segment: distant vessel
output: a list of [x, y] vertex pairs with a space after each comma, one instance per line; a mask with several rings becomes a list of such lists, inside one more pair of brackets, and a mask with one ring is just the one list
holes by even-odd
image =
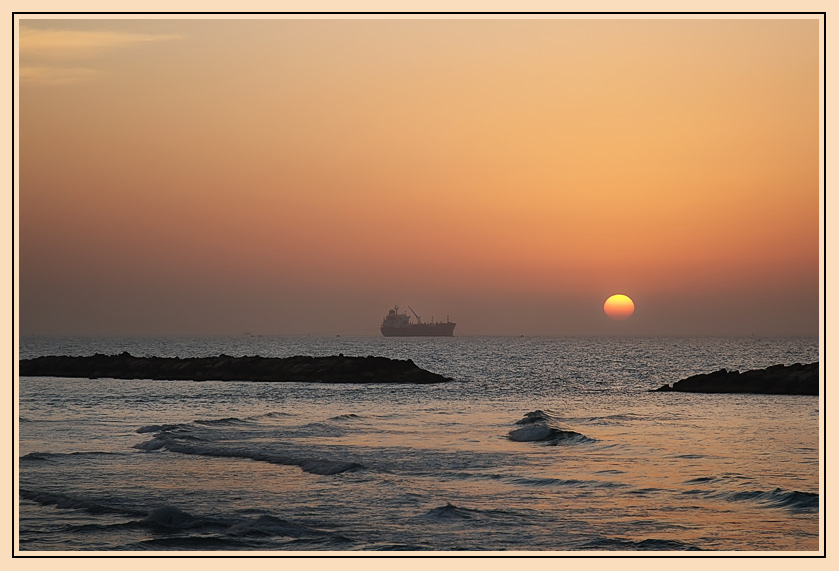
[[416, 318], [417, 323], [412, 323], [408, 314], [398, 312], [399, 307], [395, 305], [384, 318], [381, 327], [381, 331], [384, 336], [452, 336], [456, 323], [450, 322], [447, 317], [447, 322], [436, 322], [424, 323], [412, 308], [409, 308]]

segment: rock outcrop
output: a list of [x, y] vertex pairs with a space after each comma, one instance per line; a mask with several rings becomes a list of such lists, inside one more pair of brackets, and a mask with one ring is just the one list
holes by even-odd
[[170, 380], [219, 381], [306, 382], [341, 383], [405, 383], [422, 384], [448, 382], [452, 379], [420, 368], [410, 360], [399, 360], [373, 356], [363, 357], [328, 356], [324, 357], [298, 356], [284, 358], [246, 357], [232, 357], [223, 354], [217, 357], [187, 358], [137, 357], [124, 352], [119, 355], [96, 354], [84, 357], [48, 356], [19, 360], [19, 375], [24, 376], [51, 376], [55, 377]]
[[705, 393], [744, 393], [806, 395], [819, 395], [819, 362], [810, 364], [776, 365], [762, 369], [743, 372], [722, 369], [713, 373], [696, 375], [676, 382], [671, 386], [667, 384], [655, 390], [662, 391], [694, 392]]

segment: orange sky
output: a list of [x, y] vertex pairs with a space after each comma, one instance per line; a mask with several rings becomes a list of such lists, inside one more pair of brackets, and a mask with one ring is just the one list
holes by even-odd
[[[20, 20], [20, 320], [22, 333], [165, 334], [169, 333], [376, 334], [383, 314], [393, 305], [411, 306], [424, 317], [458, 321], [457, 334], [615, 335], [816, 335], [819, 321], [819, 23], [817, 19], [531, 19]], [[616, 292], [635, 300], [636, 314], [621, 323], [603, 314], [603, 301]]]

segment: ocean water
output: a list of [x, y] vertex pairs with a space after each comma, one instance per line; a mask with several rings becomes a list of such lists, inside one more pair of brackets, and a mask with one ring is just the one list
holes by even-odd
[[533, 338], [529, 337], [373, 338], [243, 337], [222, 338], [21, 338], [20, 357], [128, 352], [138, 356], [288, 355], [373, 355], [411, 359], [421, 367], [454, 378], [450, 383], [435, 385], [391, 385], [161, 381], [22, 377], [18, 383], [18, 547], [20, 554], [109, 552], [348, 551], [597, 553], [602, 552], [818, 552], [821, 548], [819, 398], [810, 396], [655, 393], [650, 390], [693, 374], [727, 368], [740, 370], [820, 360], [818, 338]]

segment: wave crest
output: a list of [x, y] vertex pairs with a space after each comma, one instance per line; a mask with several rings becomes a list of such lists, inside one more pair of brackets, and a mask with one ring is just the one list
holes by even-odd
[[424, 516], [435, 519], [452, 520], [467, 520], [474, 519], [480, 515], [481, 511], [456, 506], [450, 503], [445, 504], [447, 505], [434, 508], [428, 511]]
[[765, 491], [749, 491], [729, 493], [723, 497], [731, 501], [756, 501], [768, 507], [786, 508], [798, 511], [818, 511], [820, 502], [819, 494], [807, 492], [793, 491], [785, 491], [780, 488], [777, 488], [769, 492]]
[[554, 444], [565, 443], [585, 442], [594, 440], [577, 432], [558, 427], [557, 418], [554, 414], [540, 410], [525, 413], [523, 418], [516, 422], [521, 427], [510, 431], [507, 436], [511, 440], [518, 442], [542, 442]]
[[[363, 465], [352, 461], [323, 458], [301, 457], [285, 454], [265, 447], [255, 448], [249, 447], [245, 444], [214, 443], [191, 434], [187, 426], [177, 426], [180, 430], [159, 431], [151, 440], [133, 445], [135, 449], [146, 451], [165, 450], [176, 453], [211, 457], [240, 458], [281, 465], [299, 466], [305, 472], [318, 475], [333, 475], [363, 469]], [[203, 432], [201, 437], [208, 437]], [[235, 424], [242, 421], [234, 421]]]
[[169, 505], [165, 505], [151, 511], [148, 516], [141, 520], [141, 524], [183, 529], [194, 524], [196, 520], [193, 516], [185, 512], [174, 506]]

